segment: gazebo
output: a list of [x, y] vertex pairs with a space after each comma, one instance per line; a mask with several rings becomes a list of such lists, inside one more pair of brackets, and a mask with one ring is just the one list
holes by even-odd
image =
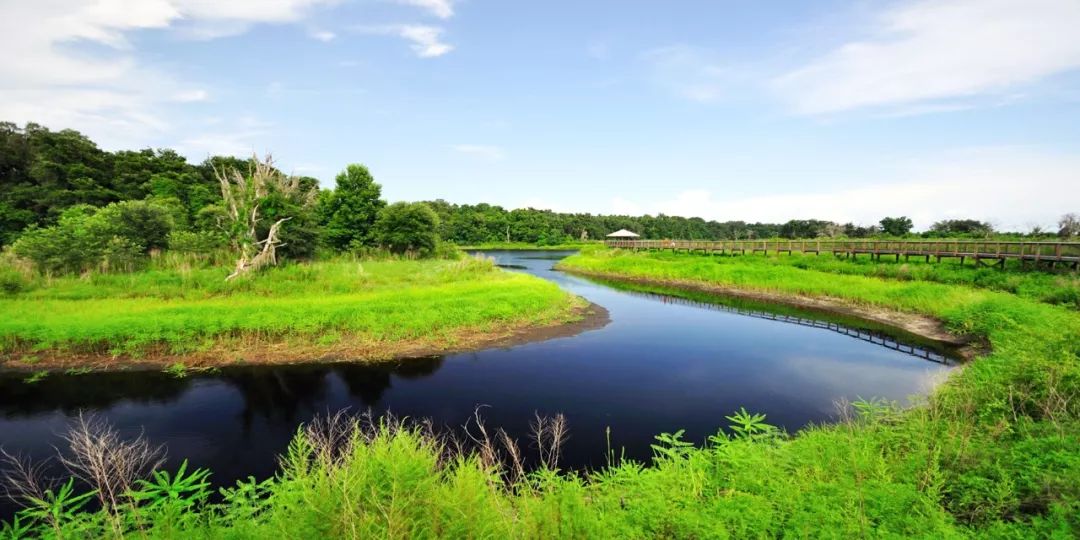
[[636, 239], [640, 237], [640, 235], [625, 229], [621, 229], [617, 231], [612, 233], [605, 235], [609, 242], [623, 240], [632, 240]]

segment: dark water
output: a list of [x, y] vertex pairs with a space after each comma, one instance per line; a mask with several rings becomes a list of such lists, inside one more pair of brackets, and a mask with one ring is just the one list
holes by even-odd
[[[249, 475], [264, 477], [274, 474], [277, 459], [300, 424], [318, 414], [345, 408], [432, 418], [437, 424], [459, 429], [479, 404], [489, 426], [502, 426], [514, 436], [525, 438], [533, 414], [565, 413], [571, 430], [562, 465], [589, 468], [605, 463], [605, 428], [611, 427], [611, 444], [631, 458], [647, 459], [654, 434], [686, 428], [687, 439], [700, 442], [727, 422], [723, 417], [742, 407], [767, 414], [768, 421], [791, 430], [834, 419], [836, 400], [875, 397], [899, 400], [927, 391], [934, 377], [951, 365], [934, 347], [907, 336], [889, 337], [874, 328], [766, 306], [719, 304], [705, 297], [679, 299], [652, 291], [628, 290], [553, 271], [552, 265], [567, 253], [491, 252], [499, 263], [548, 279], [610, 311], [610, 325], [569, 338], [437, 358], [412, 359], [381, 365], [342, 364], [230, 369], [179, 379], [159, 372], [50, 376], [32, 385], [13, 375], [0, 377], [0, 447], [38, 457], [49, 455], [73, 415], [82, 410], [96, 413], [127, 433], [144, 432], [153, 442], [167, 445], [172, 466], [187, 457], [194, 466], [212, 468], [216, 482], [226, 484]], [[4, 501], [0, 516], [9, 517], [12, 508]]]

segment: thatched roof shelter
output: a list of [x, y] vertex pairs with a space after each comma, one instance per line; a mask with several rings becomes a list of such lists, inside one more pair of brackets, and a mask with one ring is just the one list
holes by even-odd
[[607, 238], [620, 239], [627, 239], [638, 238], [641, 236], [625, 229], [621, 229], [617, 231], [606, 235]]

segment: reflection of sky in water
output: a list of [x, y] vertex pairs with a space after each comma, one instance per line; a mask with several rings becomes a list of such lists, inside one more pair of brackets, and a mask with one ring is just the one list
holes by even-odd
[[573, 276], [551, 271], [552, 260], [524, 258], [517, 254], [497, 254], [500, 263], [520, 265], [608, 309], [612, 322], [606, 327], [569, 338], [388, 365], [287, 366], [233, 369], [177, 380], [160, 373], [93, 374], [76, 377], [52, 376], [31, 386], [14, 377], [0, 378], [0, 446], [42, 456], [56, 443], [68, 417], [81, 408], [98, 412], [129, 434], [144, 430], [154, 442], [167, 444], [173, 463], [188, 457], [194, 465], [213, 468], [216, 482], [229, 483], [248, 475], [267, 476], [276, 469], [276, 459], [300, 424], [317, 414], [348, 407], [354, 412], [391, 410], [400, 415], [433, 418], [439, 424], [459, 428], [481, 403], [489, 425], [505, 427], [514, 437], [524, 438], [534, 411], [566, 414], [572, 427], [563, 465], [580, 466], [604, 464], [605, 428], [611, 426], [614, 447], [626, 447], [628, 457], [646, 460], [654, 434], [686, 428], [688, 440], [699, 441], [727, 422], [723, 417], [742, 407], [767, 414], [769, 421], [793, 430], [808, 423], [831, 420], [838, 398], [877, 397], [902, 401], [912, 394], [926, 391], [928, 382], [947, 367], [833, 332], [629, 294]]

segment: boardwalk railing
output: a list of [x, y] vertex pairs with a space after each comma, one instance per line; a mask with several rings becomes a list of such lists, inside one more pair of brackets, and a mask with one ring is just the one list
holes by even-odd
[[607, 244], [615, 248], [639, 250], [665, 250], [724, 254], [771, 253], [831, 253], [838, 256], [853, 257], [866, 253], [873, 259], [879, 259], [883, 256], [899, 258], [923, 257], [928, 263], [932, 257], [939, 262], [945, 258], [974, 259], [978, 264], [987, 261], [1003, 266], [1006, 260], [1018, 260], [1024, 263], [1064, 264], [1077, 268], [1080, 263], [1080, 242], [948, 240], [763, 240], [688, 241], [683, 240], [608, 240]]

